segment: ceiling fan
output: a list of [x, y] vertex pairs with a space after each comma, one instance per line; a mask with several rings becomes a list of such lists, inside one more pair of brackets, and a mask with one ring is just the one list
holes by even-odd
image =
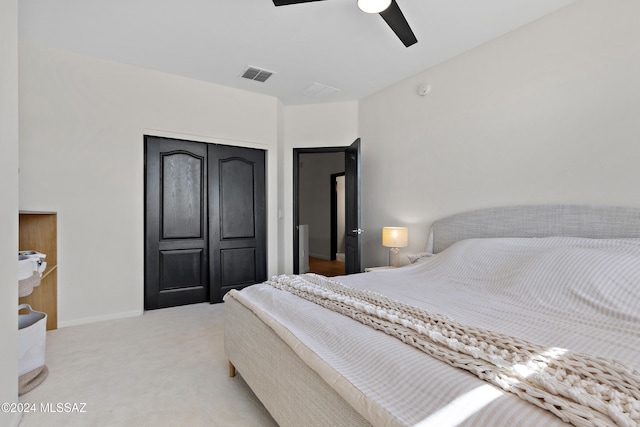
[[[395, 0], [358, 0], [358, 7], [365, 12], [370, 13], [379, 13], [380, 15], [403, 43], [407, 47], [408, 47], [418, 42], [407, 21]], [[273, 0], [274, 6], [280, 6], [319, 1], [324, 0]]]

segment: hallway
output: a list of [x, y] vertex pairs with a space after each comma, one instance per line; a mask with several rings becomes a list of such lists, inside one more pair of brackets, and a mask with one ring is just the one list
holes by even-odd
[[329, 277], [337, 276], [345, 274], [345, 263], [340, 261], [335, 261], [324, 260], [319, 258], [309, 257], [309, 262], [310, 272], [317, 273]]

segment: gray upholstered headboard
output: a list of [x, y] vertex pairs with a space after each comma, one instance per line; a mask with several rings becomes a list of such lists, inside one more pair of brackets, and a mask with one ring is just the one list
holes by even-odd
[[460, 240], [471, 238], [506, 237], [542, 237], [557, 236], [599, 238], [640, 238], [640, 208], [613, 206], [585, 205], [525, 205], [483, 209], [460, 213], [437, 220], [432, 225], [427, 248], [429, 252], [438, 253]]

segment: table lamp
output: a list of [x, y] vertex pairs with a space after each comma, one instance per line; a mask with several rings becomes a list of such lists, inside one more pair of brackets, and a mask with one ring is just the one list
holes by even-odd
[[389, 264], [394, 267], [399, 267], [400, 265], [399, 248], [408, 246], [408, 229], [405, 227], [383, 227], [382, 232], [382, 246], [390, 248], [389, 257]]

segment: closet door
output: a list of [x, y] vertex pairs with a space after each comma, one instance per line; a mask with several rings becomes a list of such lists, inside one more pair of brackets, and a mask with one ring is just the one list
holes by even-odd
[[264, 150], [210, 144], [208, 152], [209, 200], [210, 298], [211, 303], [221, 302], [225, 293], [231, 289], [237, 289], [266, 280], [266, 223], [265, 154]]
[[145, 310], [209, 301], [208, 205], [207, 184], [208, 180], [207, 159], [207, 144], [172, 139], [146, 136], [145, 142]]

